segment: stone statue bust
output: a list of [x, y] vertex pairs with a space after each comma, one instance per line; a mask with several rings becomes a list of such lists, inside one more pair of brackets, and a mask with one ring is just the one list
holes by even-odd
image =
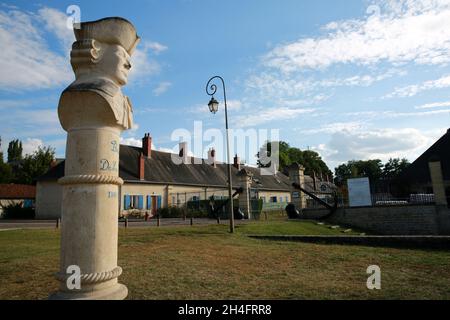
[[[78, 100], [77, 93], [94, 93], [102, 97], [109, 106], [118, 125], [126, 130], [132, 128], [133, 122], [131, 101], [121, 92], [121, 87], [127, 84], [128, 74], [131, 68], [130, 58], [140, 39], [133, 25], [128, 21], [122, 18], [115, 17], [102, 19], [97, 21], [81, 23], [80, 29], [74, 29], [76, 40], [72, 46], [71, 57], [71, 63], [76, 79], [62, 94], [62, 98]], [[61, 121], [64, 127], [64, 110], [60, 110]], [[94, 108], [97, 106], [85, 106], [85, 108]], [[63, 106], [69, 106], [65, 102]], [[91, 110], [84, 110], [90, 113]], [[60, 100], [60, 109], [62, 104]]]
[[[122, 94], [121, 88], [126, 84], [129, 71], [131, 67], [130, 58], [139, 41], [136, 31], [131, 23], [121, 18], [108, 18], [97, 21], [81, 23], [80, 29], [74, 29], [76, 38], [71, 50], [71, 64], [75, 74], [75, 80], [61, 95], [58, 107], [58, 115], [63, 129], [67, 131], [66, 158], [63, 177], [58, 182], [62, 187], [62, 198], [61, 213], [62, 217], [61, 238], [60, 271], [57, 275], [60, 285], [58, 292], [50, 298], [78, 300], [95, 299], [101, 300], [124, 299], [128, 293], [127, 287], [117, 281], [123, 270], [117, 265], [117, 254], [118, 234], [117, 213], [119, 209], [120, 187], [124, 182], [119, 176], [120, 152], [120, 138], [121, 132], [132, 127], [133, 120], [131, 103], [127, 97]], [[68, 285], [68, 268], [74, 265], [78, 266], [81, 273], [79, 278], [80, 288], [73, 291]]]

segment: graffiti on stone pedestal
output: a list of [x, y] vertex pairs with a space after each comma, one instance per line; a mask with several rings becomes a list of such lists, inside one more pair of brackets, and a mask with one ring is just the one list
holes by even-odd
[[102, 159], [101, 161], [100, 159], [100, 170], [102, 171], [106, 171], [110, 172], [113, 171], [117, 171], [117, 161], [110, 161], [106, 159]]

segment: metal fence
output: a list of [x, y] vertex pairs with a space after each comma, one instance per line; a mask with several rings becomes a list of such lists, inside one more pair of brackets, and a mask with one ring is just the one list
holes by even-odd
[[289, 203], [287, 202], [278, 202], [274, 203], [263, 203], [262, 206], [262, 211], [277, 211], [284, 210]]
[[[328, 205], [333, 206], [335, 205], [336, 199], [338, 203], [338, 207], [342, 207], [345, 205], [343, 197], [338, 195], [336, 198], [335, 195], [331, 194], [323, 195], [325, 194], [314, 194], [317, 196], [323, 201], [327, 203]], [[306, 195], [306, 209], [319, 209], [324, 208], [324, 205], [320, 202]]]
[[434, 194], [411, 194], [410, 197], [409, 202], [413, 204], [422, 204], [435, 203], [435, 198]]
[[431, 204], [435, 203], [435, 199], [434, 194], [412, 194], [407, 197], [395, 197], [388, 193], [379, 193], [377, 194], [372, 194], [372, 202], [374, 206], [387, 206], [410, 205], [418, 205]]
[[185, 207], [187, 202], [193, 202], [197, 201], [214, 199], [215, 200], [224, 200], [228, 199], [228, 189], [208, 189], [203, 191], [193, 192], [178, 192], [170, 193], [168, 201], [169, 206], [178, 207]]

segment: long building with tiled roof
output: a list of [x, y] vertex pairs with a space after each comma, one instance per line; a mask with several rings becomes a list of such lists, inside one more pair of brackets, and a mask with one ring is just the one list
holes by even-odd
[[[151, 150], [151, 137], [147, 134], [143, 140], [143, 148], [121, 145], [120, 151], [119, 175], [124, 181], [124, 185], [120, 187], [119, 206], [119, 215], [123, 214], [130, 210], [139, 210], [148, 211], [152, 214], [160, 207], [178, 206], [188, 201], [228, 197], [227, 182], [227, 164], [221, 163], [215, 160], [215, 150], [209, 150], [208, 159], [199, 159], [180, 155], [188, 153], [186, 144], [180, 144], [180, 154], [175, 154]], [[236, 190], [241, 187], [238, 174], [242, 169], [251, 174], [251, 197], [269, 203], [278, 203], [281, 208], [291, 201], [292, 185], [288, 176], [280, 172], [269, 175], [262, 174], [259, 168], [242, 165], [237, 155], [231, 168], [232, 174], [233, 189]], [[64, 176], [65, 161], [61, 161], [53, 167], [44, 175], [37, 179], [37, 193], [36, 214], [38, 218], [46, 219], [60, 217], [62, 190], [57, 181]], [[311, 177], [305, 176], [305, 187], [311, 189]], [[181, 163], [173, 160], [179, 159]]]
[[26, 207], [33, 207], [36, 195], [36, 187], [32, 185], [12, 184], [0, 184], [0, 217], [2, 214], [4, 206], [5, 207], [16, 204], [20, 204]]

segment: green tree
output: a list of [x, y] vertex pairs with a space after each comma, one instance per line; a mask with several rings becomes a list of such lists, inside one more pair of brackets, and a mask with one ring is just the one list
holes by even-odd
[[376, 160], [358, 161], [357, 164], [357, 171], [359, 175], [364, 177], [368, 177], [370, 181], [377, 181], [382, 177], [382, 173], [383, 165], [382, 161], [378, 159], [374, 159]]
[[305, 168], [305, 174], [310, 175], [314, 174], [313, 173], [313, 172], [317, 173], [321, 173], [327, 175], [332, 175], [332, 172], [325, 163], [317, 152], [310, 150], [306, 150], [304, 151], [303, 152], [303, 162], [301, 163]]
[[267, 168], [271, 166], [271, 162], [267, 163], [272, 158], [278, 158], [279, 160], [280, 170], [290, 164], [290, 161], [287, 153], [290, 147], [288, 143], [282, 141], [278, 142], [278, 151], [272, 155], [272, 142], [266, 141], [264, 145], [260, 149], [257, 155], [257, 163], [260, 168]]
[[349, 161], [348, 163], [339, 165], [339, 166], [335, 168], [335, 183], [338, 185], [345, 185], [346, 181], [351, 178], [355, 177], [357, 175], [356, 172], [354, 163], [357, 161]]
[[10, 142], [8, 148], [8, 163], [9, 163], [22, 160], [22, 151], [23, 153], [22, 142], [19, 140], [14, 140]]
[[404, 159], [397, 158], [393, 159], [391, 158], [385, 164], [383, 170], [383, 178], [386, 179], [392, 179], [398, 177], [410, 164], [410, 163], [407, 159], [403, 158]]
[[53, 160], [54, 160], [55, 152], [51, 147], [40, 147], [31, 155], [27, 155], [22, 161], [21, 169], [17, 174], [17, 183], [28, 184], [32, 184], [35, 179], [47, 172]]
[[[321, 173], [328, 175], [332, 174], [331, 170], [327, 166], [318, 153], [314, 151], [308, 150], [303, 151], [298, 148], [292, 147], [285, 141], [278, 142], [279, 146], [278, 154], [273, 155], [279, 158], [279, 170], [286, 172], [287, 167], [293, 163], [296, 162], [303, 165], [305, 168], [305, 174], [312, 175], [312, 172]], [[257, 154], [259, 167], [270, 167], [270, 162], [269, 164], [263, 163], [265, 161], [260, 161], [265, 157], [263, 156], [266, 152], [269, 158], [272, 156], [272, 141], [267, 141], [261, 148], [259, 153]]]
[[4, 159], [3, 158], [2, 145], [2, 141], [0, 136], [0, 163], [3, 163]]
[[2, 160], [0, 160], [0, 184], [7, 184], [12, 182], [13, 180], [13, 172], [11, 166], [7, 163], [6, 163]]
[[0, 138], [0, 184], [4, 184], [11, 183], [13, 179], [13, 174], [11, 166], [7, 163], [4, 162], [3, 153], [1, 150], [1, 136]]
[[383, 165], [381, 160], [377, 159], [373, 160], [357, 160], [348, 161], [347, 164], [343, 164], [339, 166], [335, 169], [335, 175], [336, 177], [335, 182], [339, 185], [344, 185], [348, 179], [353, 178], [364, 177], [368, 177], [371, 183], [376, 183], [374, 182], [379, 181], [383, 174]]

